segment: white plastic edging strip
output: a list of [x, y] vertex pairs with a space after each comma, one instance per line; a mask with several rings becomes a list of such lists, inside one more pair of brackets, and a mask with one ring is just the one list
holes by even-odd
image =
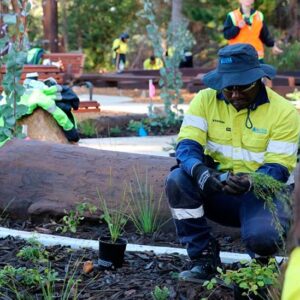
[[[47, 234], [43, 234], [35, 232], [22, 231], [0, 227], [0, 238], [5, 238], [9, 236], [16, 237], [26, 240], [33, 238], [37, 240], [41, 243], [46, 246], [52, 246], [57, 245], [68, 246], [74, 249], [86, 248], [90, 248], [94, 250], [98, 251], [99, 247], [99, 242], [94, 240], [79, 239], [61, 236]], [[187, 255], [186, 249], [182, 248], [163, 247], [159, 246], [153, 246], [133, 244], [127, 244], [126, 251], [133, 252], [140, 252], [151, 251], [157, 255], [170, 254], [174, 254]], [[230, 252], [226, 252], [220, 251], [221, 263], [228, 264], [243, 260], [247, 261], [251, 259], [248, 254]], [[277, 256], [276, 258], [279, 263], [286, 258]]]

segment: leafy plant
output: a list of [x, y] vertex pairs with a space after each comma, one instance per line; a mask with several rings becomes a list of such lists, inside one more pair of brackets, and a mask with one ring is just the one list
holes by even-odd
[[147, 169], [145, 176], [144, 181], [141, 180], [136, 167], [133, 170], [135, 177], [135, 184], [130, 184], [129, 190], [130, 198], [131, 198], [129, 207], [130, 211], [130, 218], [137, 229], [138, 233], [143, 234], [155, 233], [162, 225], [162, 220], [159, 219], [160, 206], [161, 204], [163, 194], [162, 192], [157, 202], [154, 198], [153, 186], [150, 185], [148, 181], [148, 174]]
[[41, 276], [38, 270], [36, 269], [29, 269], [24, 267], [16, 268], [10, 265], [6, 265], [3, 269], [0, 270], [0, 286], [7, 286], [7, 284], [11, 283], [17, 280], [17, 282], [24, 285], [28, 287], [30, 287], [38, 285], [41, 281]]
[[[1, 24], [0, 53], [0, 68], [4, 63], [6, 66], [6, 73], [3, 78], [2, 83], [3, 89], [4, 89], [5, 101], [1, 106], [0, 146], [6, 142], [6, 141], [14, 136], [22, 137], [24, 136], [21, 132], [21, 126], [16, 126], [16, 120], [27, 113], [27, 107], [19, 104], [20, 99], [24, 92], [24, 88], [20, 83], [21, 74], [27, 55], [26, 45], [28, 44], [26, 33], [26, 18], [29, 13], [31, 5], [28, 0], [24, 0], [20, 1], [13, 1], [10, 5], [10, 1], [5, 1], [1, 2], [1, 12], [3, 7], [8, 12], [1, 15], [1, 19], [5, 22]], [[11, 5], [13, 10], [11, 11]]]
[[33, 263], [42, 262], [46, 262], [48, 261], [47, 256], [48, 258], [48, 253], [45, 249], [41, 243], [40, 243], [35, 239], [31, 239], [29, 240], [28, 241], [29, 245], [24, 247], [17, 253], [17, 257], [19, 257], [24, 260], [29, 261], [31, 261]]
[[154, 300], [167, 300], [169, 298], [170, 294], [170, 292], [168, 288], [167, 287], [163, 287], [162, 290], [159, 286], [155, 286], [155, 288], [153, 292], [151, 294]]
[[123, 229], [127, 222], [128, 218], [126, 212], [128, 208], [127, 191], [127, 186], [124, 182], [123, 190], [122, 199], [116, 198], [115, 195], [115, 190], [112, 184], [112, 180], [111, 169], [110, 172], [109, 181], [108, 185], [109, 191], [109, 195], [106, 199], [102, 193], [97, 187], [97, 191], [99, 200], [99, 207], [102, 212], [101, 218], [107, 223], [112, 243], [115, 243], [122, 233]]
[[273, 285], [277, 284], [279, 275], [279, 270], [275, 258], [270, 258], [267, 264], [264, 265], [258, 262], [254, 258], [250, 261], [240, 261], [241, 267], [236, 270], [232, 270], [228, 269], [225, 271], [218, 267], [217, 269], [219, 274], [215, 277], [210, 280], [204, 282], [203, 285], [208, 290], [212, 290], [216, 288], [221, 285], [232, 286], [236, 286], [243, 291], [242, 294], [244, 296], [248, 296], [250, 300], [252, 295], [258, 295], [261, 289], [269, 288]]
[[[96, 212], [97, 208], [97, 207], [89, 203], [80, 203], [76, 205], [75, 210], [70, 210], [68, 214], [63, 217], [62, 220], [64, 225], [57, 228], [57, 230], [61, 230], [64, 233], [69, 231], [75, 233], [76, 233], [78, 225], [79, 225], [81, 221], [85, 218], [84, 216], [86, 212], [92, 213]], [[66, 210], [65, 213], [67, 213]]]

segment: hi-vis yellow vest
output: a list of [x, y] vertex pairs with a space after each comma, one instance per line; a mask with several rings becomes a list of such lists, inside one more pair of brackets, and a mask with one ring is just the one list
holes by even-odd
[[[113, 49], [113, 58], [116, 58], [116, 54], [126, 54], [128, 50], [128, 46], [127, 43], [123, 42], [122, 40], [118, 38], [119, 39], [115, 39], [113, 43], [112, 49]], [[114, 49], [118, 48], [119, 49], [115, 50]]]
[[200, 91], [191, 102], [188, 110], [185, 115], [178, 137], [178, 142], [187, 139], [194, 140], [203, 146], [206, 153], [210, 155], [216, 161], [220, 163], [219, 168], [222, 171], [232, 170], [234, 173], [243, 172], [254, 172], [262, 165], [266, 163], [277, 163], [286, 167], [290, 172], [296, 167], [296, 157], [298, 145], [298, 139], [300, 131], [300, 118], [296, 110], [292, 104], [270, 89], [266, 87], [268, 96], [270, 102], [260, 105], [254, 110], [250, 112], [250, 118], [254, 127], [250, 129], [245, 126], [247, 115], [247, 108], [237, 112], [235, 108], [223, 100], [216, 99], [217, 91], [208, 88]]
[[[242, 28], [240, 30], [239, 34], [234, 38], [229, 40], [228, 42], [229, 44], [242, 43], [247, 43], [252, 45], [257, 51], [259, 59], [262, 59], [264, 56], [264, 47], [262, 42], [259, 37], [260, 35], [261, 30], [263, 26], [263, 15], [260, 11], [255, 11], [255, 13], [250, 16], [250, 20], [252, 24], [253, 25], [247, 25], [247, 24]], [[229, 13], [230, 16], [234, 25], [238, 26], [239, 21], [243, 21], [243, 16], [240, 10], [240, 8]]]
[[299, 300], [300, 298], [300, 287], [299, 283], [300, 261], [300, 247], [296, 247], [292, 252], [290, 256], [288, 265], [287, 269], [285, 273], [285, 277], [284, 282], [282, 295], [281, 300]]

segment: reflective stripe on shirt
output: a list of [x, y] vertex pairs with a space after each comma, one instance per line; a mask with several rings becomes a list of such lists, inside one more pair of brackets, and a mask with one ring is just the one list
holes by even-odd
[[206, 132], [207, 132], [208, 127], [207, 122], [204, 118], [192, 115], [186, 114], [183, 121], [182, 126], [192, 126], [200, 129]]

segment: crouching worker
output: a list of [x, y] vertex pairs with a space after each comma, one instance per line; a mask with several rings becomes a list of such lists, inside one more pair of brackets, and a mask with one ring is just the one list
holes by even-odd
[[[265, 77], [272, 78], [276, 75], [273, 66], [259, 63], [257, 52], [254, 47], [248, 44], [235, 44], [223, 48], [218, 52], [219, 58], [218, 67], [204, 76], [203, 81], [209, 88], [200, 91], [191, 102], [179, 132], [176, 156], [179, 165], [168, 176], [166, 182], [166, 192], [180, 242], [187, 245], [187, 251], [192, 263], [192, 269], [180, 273], [180, 279], [189, 280], [207, 279], [213, 276], [220, 262], [218, 242], [211, 236], [206, 217], [225, 226], [241, 227], [241, 239], [252, 257], [274, 255], [281, 240], [280, 236], [274, 225], [272, 216], [262, 199], [256, 197], [251, 188], [250, 171], [266, 174], [282, 182], [289, 184], [290, 176], [296, 165], [296, 157], [300, 127], [298, 114], [295, 108], [282, 97], [264, 85], [261, 79]], [[283, 203], [274, 197], [277, 214], [284, 231], [289, 229], [289, 217], [283, 208]], [[225, 182], [221, 179], [223, 173], [230, 172]]]

